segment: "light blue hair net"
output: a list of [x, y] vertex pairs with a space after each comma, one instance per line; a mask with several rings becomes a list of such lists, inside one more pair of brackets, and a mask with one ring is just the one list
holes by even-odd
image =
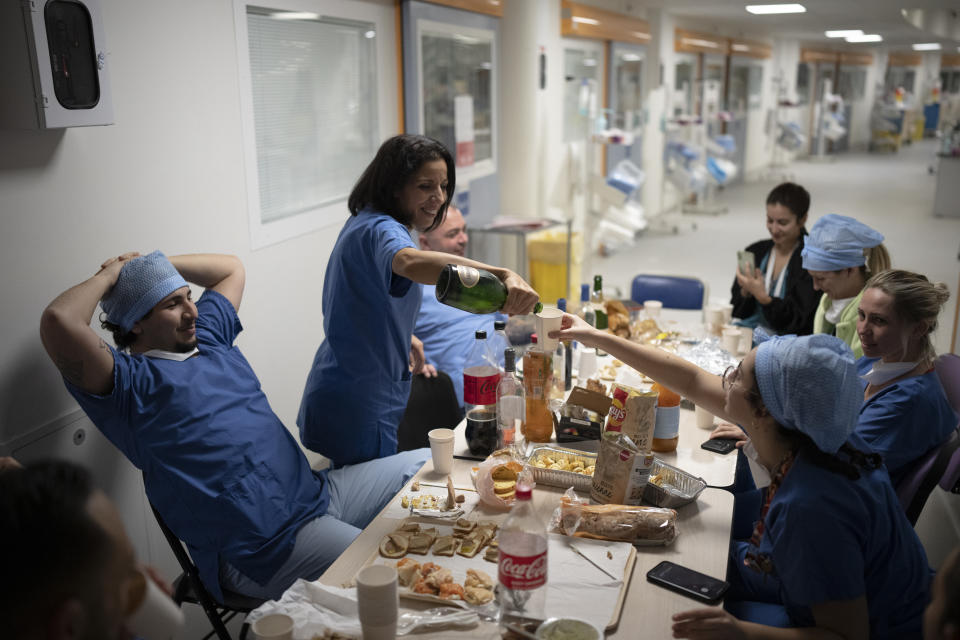
[[819, 219], [812, 227], [805, 241], [802, 253], [802, 265], [804, 269], [816, 271], [832, 271], [865, 265], [864, 249], [876, 247], [883, 242], [884, 236], [871, 228], [850, 217], [833, 214], [827, 214]]
[[107, 321], [118, 326], [125, 332], [129, 332], [133, 325], [149, 312], [155, 305], [172, 292], [188, 284], [162, 252], [155, 251], [145, 256], [139, 256], [125, 263], [120, 272], [117, 282], [100, 303], [107, 316]]
[[761, 396], [767, 409], [775, 420], [785, 428], [802, 432], [811, 438], [820, 450], [829, 453], [836, 453], [855, 428], [863, 398], [852, 351], [846, 343], [835, 337], [823, 334], [799, 337], [789, 336], [776, 336], [758, 346], [756, 354], [755, 374]]

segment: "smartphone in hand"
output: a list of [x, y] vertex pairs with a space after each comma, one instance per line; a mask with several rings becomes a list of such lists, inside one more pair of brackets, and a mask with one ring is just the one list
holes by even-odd
[[727, 454], [736, 449], [736, 444], [738, 440], [734, 438], [716, 438], [705, 441], [701, 444], [701, 448], [710, 451], [722, 454]]
[[713, 604], [720, 600], [729, 588], [729, 583], [712, 577], [669, 561], [662, 561], [647, 573], [648, 581], [665, 588], [708, 604]]
[[753, 253], [749, 251], [742, 250], [737, 252], [738, 269], [741, 274], [751, 276], [754, 274], [755, 266], [755, 257]]

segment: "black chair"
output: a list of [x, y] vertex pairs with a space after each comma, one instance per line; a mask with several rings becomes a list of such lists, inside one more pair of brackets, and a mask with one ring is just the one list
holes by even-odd
[[901, 479], [896, 488], [897, 495], [911, 524], [915, 525], [929, 496], [938, 483], [946, 491], [960, 494], [960, 427], [957, 427], [944, 443], [930, 451], [917, 461], [907, 475]]
[[398, 451], [405, 451], [429, 446], [428, 432], [435, 428], [453, 428], [464, 418], [450, 376], [439, 370], [436, 378], [427, 378], [421, 375], [413, 376], [407, 407], [398, 428]]
[[[265, 601], [224, 590], [224, 603], [217, 602], [206, 589], [201, 581], [197, 567], [189, 556], [180, 539], [171, 531], [155, 508], [151, 505], [154, 515], [161, 530], [183, 571], [173, 584], [174, 590], [173, 599], [181, 607], [185, 602], [201, 606], [212, 626], [212, 631], [202, 638], [208, 640], [215, 636], [221, 640], [233, 640], [226, 627], [226, 623], [239, 614], [246, 614], [261, 605]], [[244, 623], [239, 634], [239, 640], [245, 640], [250, 626]]]

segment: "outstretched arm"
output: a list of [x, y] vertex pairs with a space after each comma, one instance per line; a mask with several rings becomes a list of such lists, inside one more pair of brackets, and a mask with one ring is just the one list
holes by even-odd
[[564, 314], [560, 332], [551, 332], [549, 338], [557, 337], [562, 340], [575, 340], [589, 347], [598, 347], [668, 388], [686, 397], [716, 416], [733, 421], [724, 411], [725, 397], [720, 376], [714, 375], [673, 354], [654, 347], [638, 344], [602, 330], [595, 329], [577, 316]]
[[245, 270], [243, 264], [236, 256], [221, 254], [185, 254], [168, 258], [173, 265], [187, 281], [207, 289], [213, 289], [228, 299], [237, 311], [239, 310], [245, 285]]
[[41, 318], [41, 339], [48, 354], [66, 380], [89, 393], [106, 394], [112, 390], [113, 356], [107, 344], [90, 326], [90, 321], [99, 301], [115, 284], [124, 263], [140, 254], [134, 252], [108, 259], [94, 276], [62, 293], [47, 306]]
[[393, 272], [421, 284], [436, 284], [444, 267], [448, 264], [464, 265], [486, 270], [491, 272], [507, 287], [508, 295], [502, 311], [509, 315], [530, 313], [539, 298], [537, 292], [517, 274], [508, 269], [488, 265], [466, 258], [443, 252], [421, 250], [410, 248], [403, 248], [394, 255], [392, 266]]

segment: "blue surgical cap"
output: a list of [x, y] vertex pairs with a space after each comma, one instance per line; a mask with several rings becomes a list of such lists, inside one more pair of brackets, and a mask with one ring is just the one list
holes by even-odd
[[101, 306], [107, 315], [107, 321], [118, 326], [125, 332], [129, 332], [135, 323], [145, 316], [153, 307], [169, 294], [188, 284], [162, 252], [155, 251], [145, 256], [139, 256], [125, 263], [121, 270], [116, 284], [101, 301]]
[[823, 333], [803, 337], [776, 336], [757, 347], [755, 366], [756, 379], [763, 402], [774, 419], [785, 428], [802, 432], [811, 438], [818, 448], [827, 453], [836, 453], [846, 441], [855, 428], [863, 398], [852, 351], [846, 343], [835, 337]]
[[884, 236], [871, 228], [850, 217], [833, 214], [828, 214], [817, 220], [812, 227], [804, 243], [802, 254], [802, 265], [804, 269], [815, 271], [832, 271], [865, 265], [864, 249], [876, 247], [883, 242]]

